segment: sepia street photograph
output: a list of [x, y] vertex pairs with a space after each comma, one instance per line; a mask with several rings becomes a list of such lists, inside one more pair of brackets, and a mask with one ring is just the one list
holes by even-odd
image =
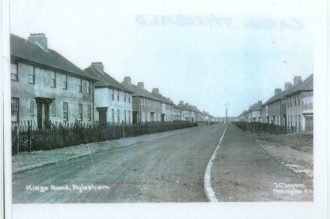
[[205, 2], [174, 8], [164, 2], [161, 7], [154, 7], [155, 3], [144, 4], [127, 0], [118, 2], [99, 0], [87, 1], [11, 0], [10, 5], [10, 38], [11, 158], [12, 202], [17, 204], [138, 203], [274, 202], [311, 203], [315, 200], [314, 193], [314, 73], [313, 25], [307, 12], [309, 8], [305, 4], [293, 11], [276, 12], [282, 1], [266, 1], [276, 13], [248, 10], [238, 13], [219, 13], [221, 5], [213, 7]]

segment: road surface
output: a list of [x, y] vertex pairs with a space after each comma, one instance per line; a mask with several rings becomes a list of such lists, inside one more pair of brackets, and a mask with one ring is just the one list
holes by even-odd
[[[225, 124], [210, 125], [200, 126], [183, 133], [129, 146], [101, 152], [75, 159], [65, 161], [52, 165], [34, 169], [19, 173], [13, 175], [13, 203], [112, 203], [143, 202], [208, 202], [204, 189], [204, 177], [206, 168], [213, 153], [225, 129]], [[246, 201], [311, 200], [312, 195], [301, 197], [286, 194], [274, 195], [274, 185], [278, 186], [276, 191], [281, 192], [281, 186], [303, 183], [303, 179], [285, 168], [268, 154], [252, 139], [232, 125], [229, 124], [213, 164], [210, 178], [212, 187], [219, 201]]]

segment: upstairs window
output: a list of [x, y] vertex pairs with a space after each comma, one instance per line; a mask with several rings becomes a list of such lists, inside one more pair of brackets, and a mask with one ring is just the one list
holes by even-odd
[[65, 90], [69, 89], [68, 88], [67, 75], [64, 75], [63, 82], [63, 89]]
[[18, 65], [16, 64], [11, 64], [11, 80], [16, 81], [18, 81]]
[[128, 94], [128, 103], [132, 102], [131, 101], [131, 96], [132, 95]]
[[29, 71], [28, 78], [28, 83], [33, 84], [35, 84], [35, 68], [34, 65], [32, 69], [30, 73]]
[[127, 96], [125, 95], [127, 95], [125, 91], [124, 96], [124, 102], [126, 102]]
[[117, 101], [121, 100], [119, 98], [119, 93], [120, 93], [118, 89], [117, 94]]
[[114, 92], [115, 92], [112, 88], [111, 91], [112, 100], [114, 100]]
[[87, 94], [90, 94], [91, 92], [91, 82], [89, 81], [87, 81], [87, 86], [86, 90]]
[[51, 72], [51, 87], [56, 88], [56, 73], [55, 72]]
[[81, 93], [82, 93], [82, 79], [80, 79], [79, 83], [78, 92]]

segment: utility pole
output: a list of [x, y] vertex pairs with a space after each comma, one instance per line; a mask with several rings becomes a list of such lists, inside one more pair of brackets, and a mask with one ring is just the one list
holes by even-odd
[[226, 123], [228, 123], [228, 109], [229, 103], [226, 103], [225, 105], [226, 109], [225, 122]]

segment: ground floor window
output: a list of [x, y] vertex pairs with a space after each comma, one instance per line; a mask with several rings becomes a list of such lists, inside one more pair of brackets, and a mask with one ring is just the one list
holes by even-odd
[[19, 98], [13, 97], [11, 99], [11, 121], [15, 123], [17, 123], [19, 120]]
[[78, 109], [79, 117], [80, 121], [83, 121], [83, 104], [79, 103], [78, 105]]
[[35, 103], [32, 99], [30, 102], [30, 115], [33, 116], [34, 116], [35, 108]]
[[92, 115], [91, 110], [92, 112], [91, 106], [89, 103], [87, 106], [87, 120], [90, 121], [92, 120], [92, 116], [90, 115]]
[[115, 114], [114, 109], [111, 109], [111, 112], [112, 122], [115, 122], [115, 117], [114, 112]]
[[68, 122], [68, 102], [63, 102], [63, 122]]

